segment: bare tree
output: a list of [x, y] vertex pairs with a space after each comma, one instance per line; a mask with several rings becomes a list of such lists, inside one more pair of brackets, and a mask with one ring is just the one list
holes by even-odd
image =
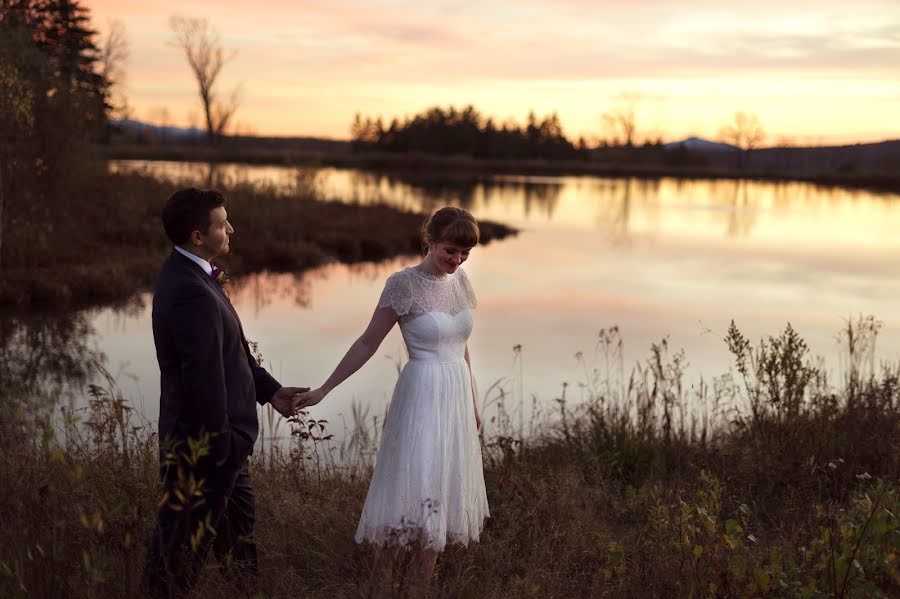
[[759, 147], [765, 137], [764, 130], [756, 114], [739, 111], [734, 113], [734, 120], [720, 130], [720, 135], [723, 140], [737, 147], [741, 150], [739, 154], [739, 167], [744, 168], [746, 158], [753, 150]]
[[[623, 144], [630, 147], [634, 145], [636, 130], [636, 117], [637, 107], [642, 98], [641, 94], [636, 92], [625, 92], [616, 97], [613, 109], [601, 116], [606, 127], [614, 133], [614, 140], [621, 139]], [[621, 133], [621, 138], [618, 137], [618, 133]]]
[[124, 93], [125, 71], [125, 64], [130, 56], [130, 52], [126, 29], [122, 21], [116, 20], [111, 20], [108, 25], [108, 29], [105, 35], [101, 40], [99, 46], [99, 57], [98, 61], [100, 74], [107, 83], [107, 100], [110, 106], [110, 117], [125, 119], [131, 115], [132, 110]]
[[257, 135], [257, 131], [255, 127], [250, 123], [242, 121], [237, 121], [233, 127], [234, 135], [241, 137], [253, 137]]
[[153, 107], [148, 110], [147, 115], [149, 122], [157, 127], [158, 138], [161, 143], [167, 143], [172, 123], [172, 118], [169, 109], [163, 105], [159, 105]]
[[235, 56], [234, 52], [226, 54], [216, 32], [206, 19], [187, 18], [175, 16], [170, 18], [170, 26], [176, 37], [176, 45], [182, 49], [198, 84], [198, 90], [206, 119], [208, 140], [213, 141], [223, 135], [239, 105], [240, 87], [234, 89], [228, 99], [220, 99], [216, 85], [223, 66]]

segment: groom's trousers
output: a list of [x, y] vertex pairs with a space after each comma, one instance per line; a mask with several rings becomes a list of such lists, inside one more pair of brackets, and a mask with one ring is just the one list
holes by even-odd
[[[159, 597], [179, 596], [191, 586], [202, 571], [211, 546], [221, 568], [229, 576], [234, 576], [238, 585], [252, 585], [257, 572], [257, 556], [253, 536], [255, 517], [255, 500], [251, 486], [247, 460], [239, 467], [218, 467], [205, 472], [190, 471], [170, 465], [160, 468], [164, 491], [157, 518], [157, 525], [150, 545], [146, 569], [146, 582], [151, 592]], [[195, 483], [202, 478], [205, 482], [199, 489]]]

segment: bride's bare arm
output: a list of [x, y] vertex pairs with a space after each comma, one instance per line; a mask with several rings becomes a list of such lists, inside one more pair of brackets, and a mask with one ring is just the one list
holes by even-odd
[[323, 385], [319, 388], [297, 396], [296, 409], [302, 409], [317, 404], [333, 389], [363, 366], [375, 353], [385, 337], [399, 318], [391, 307], [381, 307], [376, 309], [365, 331], [352, 345]]

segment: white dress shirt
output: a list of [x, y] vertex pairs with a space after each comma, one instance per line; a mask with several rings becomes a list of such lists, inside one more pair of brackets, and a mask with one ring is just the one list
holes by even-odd
[[212, 265], [206, 260], [177, 246], [176, 245], [174, 249], [197, 264], [210, 276], [212, 275]]

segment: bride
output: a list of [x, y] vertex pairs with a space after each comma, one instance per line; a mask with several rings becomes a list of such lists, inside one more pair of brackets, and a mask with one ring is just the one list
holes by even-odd
[[373, 474], [355, 538], [358, 543], [369, 542], [385, 550], [380, 552], [388, 570], [398, 548], [412, 549], [422, 584], [431, 580], [437, 556], [449, 542], [465, 544], [478, 540], [485, 519], [489, 516], [478, 432], [480, 424], [467, 341], [473, 326], [470, 309], [475, 307], [475, 296], [465, 271], [460, 267], [479, 240], [478, 224], [470, 213], [462, 208], [446, 207], [436, 211], [423, 228], [423, 239], [429, 251], [420, 263], [389, 276], [370, 322], [322, 386], [298, 397], [300, 410], [314, 405], [369, 360], [398, 320], [409, 356], [394, 389]]

